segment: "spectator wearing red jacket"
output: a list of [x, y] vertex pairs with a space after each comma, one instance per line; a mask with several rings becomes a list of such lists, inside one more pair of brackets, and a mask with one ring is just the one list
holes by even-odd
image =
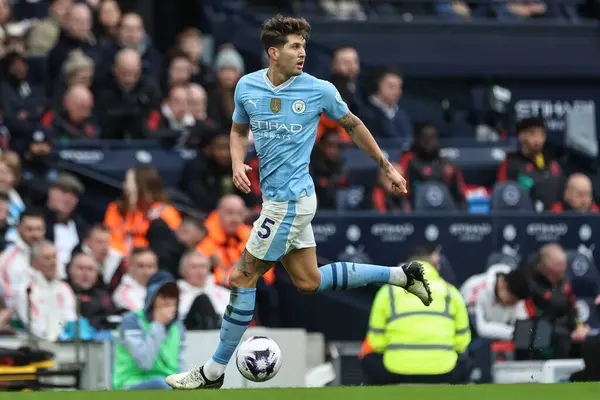
[[583, 174], [576, 173], [570, 176], [568, 180], [564, 191], [562, 200], [554, 203], [551, 209], [552, 212], [559, 213], [563, 211], [592, 212], [596, 213], [600, 210], [597, 204], [593, 200], [593, 189], [591, 180]]
[[415, 128], [414, 143], [411, 149], [403, 154], [400, 160], [400, 166], [404, 173], [407, 184], [408, 193], [412, 202], [418, 186], [424, 182], [435, 182], [442, 183], [447, 185], [454, 200], [461, 207], [465, 205], [465, 185], [462, 173], [462, 170], [440, 155], [439, 138], [437, 129], [435, 125], [428, 123], [423, 124], [417, 124]]

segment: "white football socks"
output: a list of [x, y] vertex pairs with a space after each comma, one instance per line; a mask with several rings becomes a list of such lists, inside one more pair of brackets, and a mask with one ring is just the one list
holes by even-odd
[[389, 283], [393, 285], [403, 287], [405, 286], [407, 282], [407, 278], [405, 273], [402, 267], [398, 266], [399, 267], [391, 267], [390, 270], [390, 274]]
[[224, 373], [227, 366], [216, 362], [211, 358], [204, 364], [203, 369], [204, 374], [209, 381], [214, 381], [220, 378]]

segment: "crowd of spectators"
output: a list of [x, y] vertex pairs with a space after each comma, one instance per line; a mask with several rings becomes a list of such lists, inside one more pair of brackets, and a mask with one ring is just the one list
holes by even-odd
[[[173, 48], [164, 55], [157, 51], [146, 33], [142, 17], [134, 12], [122, 13], [116, 0], [77, 2], [69, 0], [50, 0], [49, 16], [42, 20], [14, 21], [8, 0], [0, 0], [1, 51], [0, 122], [0, 281], [4, 308], [0, 313], [0, 330], [10, 332], [25, 326], [36, 335], [51, 341], [64, 337], [64, 327], [83, 317], [95, 332], [114, 329], [116, 316], [128, 312], [127, 325], [149, 323], [138, 312], [159, 303], [171, 308], [169, 299], [177, 299], [177, 310], [151, 316], [150, 321], [162, 320], [167, 327], [177, 318], [186, 329], [216, 329], [229, 299], [228, 279], [248, 240], [251, 222], [261, 203], [257, 157], [250, 158], [252, 193], [240, 194], [232, 184], [229, 139], [235, 83], [246, 73], [244, 58], [230, 44], [218, 48], [211, 66], [204, 63], [203, 35], [196, 27], [182, 30]], [[381, 175], [367, 187], [353, 208], [385, 212], [411, 212], [419, 185], [429, 181], [445, 185], [454, 204], [466, 210], [470, 191], [480, 190], [464, 180], [461, 168], [442, 155], [438, 127], [430, 121], [414, 121], [402, 104], [403, 74], [390, 68], [379, 72], [371, 87], [357, 84], [361, 73], [359, 54], [351, 47], [341, 47], [334, 52], [330, 78], [352, 111], [363, 120], [377, 139], [412, 143], [409, 149], [393, 162], [408, 180], [408, 196], [395, 195], [387, 178]], [[55, 166], [51, 156], [53, 144], [64, 141], [156, 138], [165, 149], [192, 149], [197, 154], [184, 165], [178, 182], [164, 182], [157, 170], [146, 164], [127, 170], [120, 197], [107, 205], [103, 221], [93, 221], [78, 213], [77, 206], [86, 189], [79, 178]], [[538, 211], [598, 212], [590, 179], [582, 174], [565, 175], [557, 159], [545, 151], [545, 121], [535, 117], [518, 121], [516, 134], [521, 147], [517, 153], [508, 155], [498, 170], [497, 182], [516, 181], [535, 203]], [[322, 115], [310, 167], [322, 211], [338, 207], [340, 190], [350, 187], [342, 150], [352, 146], [350, 136], [335, 122]], [[272, 268], [259, 283], [257, 324], [276, 325], [275, 273]], [[513, 288], [519, 280], [503, 269], [479, 281], [490, 281], [508, 307], [524, 296]], [[323, 9], [340, 17], [347, 15], [364, 18], [375, 3], [321, 1]], [[181, 214], [168, 198], [166, 185], [177, 187], [206, 218]], [[178, 282], [160, 301], [155, 276], [160, 271], [170, 274], [159, 282]], [[466, 4], [455, 2], [439, 6], [461, 15], [470, 10]], [[586, 334], [569, 321], [574, 340]], [[524, 6], [506, 8], [522, 16]], [[505, 338], [509, 329], [498, 329], [498, 338]], [[531, 3], [529, 12], [543, 4]], [[500, 317], [504, 321], [505, 311], [495, 311]], [[539, 266], [548, 261], [543, 253]], [[130, 340], [123, 346], [138, 346]]]
[[[491, 3], [486, 1], [443, 1], [437, 0], [427, 1], [405, 0], [305, 0], [298, 2], [290, 0], [279, 2], [279, 7], [284, 7], [291, 11], [323, 16], [337, 20], [347, 20], [362, 21], [384, 17], [391, 18], [419, 18], [436, 17], [442, 20], [491, 20], [514, 21], [544, 18], [558, 18], [576, 20], [580, 18], [595, 19], [599, 17], [597, 4], [593, 1], [577, 3], [565, 2], [553, 2], [540, 0], [528, 1], [499, 1]], [[241, 7], [245, 4], [262, 9], [272, 8], [272, 3], [264, 0], [233, 1], [234, 6]]]

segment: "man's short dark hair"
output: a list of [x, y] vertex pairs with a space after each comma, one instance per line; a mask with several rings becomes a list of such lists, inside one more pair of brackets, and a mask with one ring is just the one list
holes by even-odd
[[379, 70], [378, 70], [375, 75], [375, 81], [377, 85], [379, 85], [383, 79], [389, 75], [394, 75], [400, 78], [401, 79], [403, 78], [402, 73], [398, 70], [394, 68], [384, 68]]
[[298, 34], [307, 41], [310, 35], [311, 27], [307, 20], [303, 18], [285, 17], [281, 15], [277, 15], [264, 21], [261, 33], [261, 41], [266, 52], [272, 47], [280, 47], [286, 44], [288, 39], [288, 35]]
[[516, 269], [503, 276], [506, 283], [507, 289], [509, 292], [519, 299], [527, 299], [530, 295], [530, 289], [528, 280], [523, 271], [519, 269]]
[[538, 128], [545, 130], [545, 124], [544, 119], [538, 116], [533, 117], [529, 117], [519, 120], [516, 124], [516, 130], [517, 134], [524, 132], [531, 129]]
[[147, 253], [150, 253], [155, 254], [153, 250], [149, 247], [135, 247], [137, 248], [133, 248], [130, 254], [130, 258], [132, 258], [139, 255]]
[[407, 261], [420, 260], [428, 259], [436, 250], [435, 246], [426, 245], [421, 246], [416, 246], [410, 249], [407, 255]]
[[21, 223], [27, 218], [36, 218], [45, 219], [44, 217], [44, 213], [39, 209], [32, 208], [28, 208], [23, 211], [20, 215], [19, 219], [19, 223]]
[[91, 238], [92, 234], [97, 231], [108, 232], [110, 232], [110, 230], [107, 226], [102, 223], [96, 223], [92, 225], [87, 232], [86, 237], [87, 239]]

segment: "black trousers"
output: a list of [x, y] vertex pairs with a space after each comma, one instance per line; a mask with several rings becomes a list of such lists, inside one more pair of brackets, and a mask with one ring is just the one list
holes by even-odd
[[439, 375], [403, 375], [392, 373], [385, 368], [383, 361], [383, 354], [372, 353], [363, 357], [361, 361], [361, 365], [366, 385], [373, 385], [411, 384], [452, 384], [465, 383], [466, 377], [462, 365], [457, 364], [454, 370], [448, 373]]

